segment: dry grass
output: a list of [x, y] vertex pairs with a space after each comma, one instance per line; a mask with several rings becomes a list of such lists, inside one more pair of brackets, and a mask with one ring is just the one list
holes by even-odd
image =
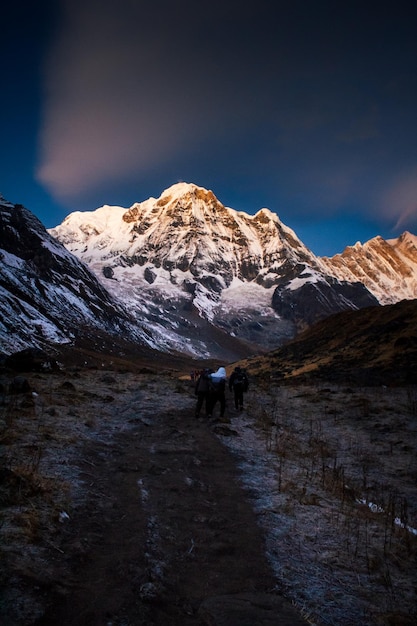
[[[266, 393], [264, 389], [251, 390], [246, 420], [239, 432], [244, 438], [248, 429], [255, 428], [265, 445], [258, 453], [268, 457], [270, 479], [275, 487], [270, 510], [262, 511], [260, 517], [268, 535], [268, 548], [276, 567], [278, 578], [296, 603], [307, 606], [318, 623], [346, 624], [414, 624], [416, 619], [417, 557], [417, 428], [414, 400], [416, 388], [384, 388], [355, 389], [332, 386], [277, 387]], [[334, 595], [352, 597], [348, 602], [331, 598], [331, 589]], [[239, 454], [250, 456], [253, 465], [253, 449], [249, 452], [242, 447]], [[229, 438], [228, 444], [239, 448], [238, 438]]]

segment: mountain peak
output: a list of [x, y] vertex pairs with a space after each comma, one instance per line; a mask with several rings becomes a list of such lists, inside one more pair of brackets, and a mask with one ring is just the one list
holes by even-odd
[[157, 206], [163, 206], [169, 203], [172, 205], [176, 205], [180, 208], [191, 208], [192, 204], [199, 201], [208, 205], [216, 205], [223, 206], [211, 190], [196, 185], [192, 183], [179, 182], [173, 185], [164, 191], [163, 192], [157, 202]]
[[[115, 215], [111, 224], [104, 225], [100, 209], [89, 214], [83, 222], [79, 216], [70, 217], [50, 232], [67, 246], [70, 251], [92, 267], [98, 276], [113, 276], [106, 285], [119, 292], [119, 286], [130, 280], [132, 285], [130, 292], [141, 292], [141, 298], [153, 298], [157, 288], [166, 295], [172, 303], [175, 299], [187, 308], [193, 307], [206, 318], [214, 318], [219, 307], [226, 309], [231, 307], [222, 304], [223, 292], [230, 288], [236, 295], [236, 288], [249, 291], [257, 306], [262, 294], [270, 300], [269, 289], [282, 282], [287, 275], [297, 273], [301, 266], [318, 267], [319, 261], [300, 241], [292, 230], [281, 223], [277, 215], [265, 208], [252, 215], [224, 206], [211, 191], [194, 184], [181, 182], [166, 189], [158, 199], [151, 198], [135, 204], [129, 209]], [[269, 302], [268, 311], [275, 315]]]
[[172, 185], [166, 189], [162, 192], [161, 197], [168, 195], [175, 197], [179, 197], [185, 194], [192, 193], [196, 193], [203, 192], [208, 193], [208, 190], [193, 183], [189, 183], [181, 181]]
[[411, 245], [414, 245], [417, 249], [417, 236], [413, 234], [408, 231], [404, 231], [398, 238], [397, 241], [400, 243], [407, 243]]
[[417, 295], [417, 237], [405, 231], [399, 238], [387, 240], [378, 235], [363, 244], [359, 242], [331, 258], [324, 257], [322, 260], [330, 274], [341, 280], [358, 281], [364, 284], [370, 292], [376, 296], [381, 304], [391, 304], [403, 299], [415, 299]]

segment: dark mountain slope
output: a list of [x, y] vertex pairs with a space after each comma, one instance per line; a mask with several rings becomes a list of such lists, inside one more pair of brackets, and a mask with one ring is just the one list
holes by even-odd
[[356, 384], [371, 385], [417, 384], [417, 300], [406, 300], [395, 304], [382, 307], [370, 307], [356, 311], [348, 311], [336, 314], [318, 323], [281, 348], [271, 352], [265, 356], [247, 360], [244, 364], [253, 374], [264, 376], [268, 381], [271, 377], [287, 382], [312, 382], [321, 380]]
[[30, 346], [40, 347], [71, 342], [78, 336], [93, 336], [98, 329], [112, 334], [129, 333], [133, 341], [141, 343], [140, 328], [133, 324], [127, 312], [104, 288], [86, 266], [70, 253], [56, 240], [48, 234], [40, 221], [30, 212], [22, 206], [12, 204], [0, 199], [0, 325], [1, 351], [7, 353]]

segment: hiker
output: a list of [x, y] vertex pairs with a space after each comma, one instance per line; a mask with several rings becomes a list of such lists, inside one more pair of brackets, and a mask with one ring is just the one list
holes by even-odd
[[238, 410], [243, 410], [243, 401], [244, 393], [248, 390], [249, 384], [248, 378], [246, 372], [241, 367], [237, 366], [234, 370], [230, 378], [229, 383], [229, 390], [232, 391], [233, 389], [235, 409]]
[[220, 403], [220, 418], [224, 417], [226, 403], [225, 396], [225, 389], [227, 376], [225, 368], [221, 366], [218, 370], [210, 375], [210, 387], [208, 405], [208, 417], [211, 418], [217, 401]]
[[205, 412], [207, 418], [209, 411], [209, 388], [211, 384], [210, 377], [212, 370], [207, 368], [202, 371], [198, 377], [197, 382], [195, 386], [195, 394], [197, 397], [197, 403], [195, 411], [195, 417], [198, 419], [200, 416], [200, 412], [202, 408], [203, 404], [205, 404]]

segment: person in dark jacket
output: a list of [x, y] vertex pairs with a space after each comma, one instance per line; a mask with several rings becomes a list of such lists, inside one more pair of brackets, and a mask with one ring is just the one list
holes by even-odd
[[229, 384], [229, 390], [233, 391], [235, 408], [237, 410], [243, 410], [243, 400], [244, 394], [248, 389], [249, 383], [247, 375], [245, 371], [241, 367], [237, 366], [230, 377]]
[[227, 376], [225, 368], [221, 366], [216, 372], [210, 374], [210, 388], [208, 400], [208, 417], [211, 418], [213, 414], [216, 403], [219, 401], [220, 405], [220, 418], [224, 418], [226, 404], [225, 391]]
[[206, 417], [208, 416], [210, 407], [209, 406], [210, 378], [211, 370], [206, 368], [201, 373], [197, 380], [195, 388], [195, 394], [197, 397], [197, 402], [195, 412], [195, 417], [198, 418], [200, 417], [200, 413], [204, 403], [205, 405], [205, 411]]

